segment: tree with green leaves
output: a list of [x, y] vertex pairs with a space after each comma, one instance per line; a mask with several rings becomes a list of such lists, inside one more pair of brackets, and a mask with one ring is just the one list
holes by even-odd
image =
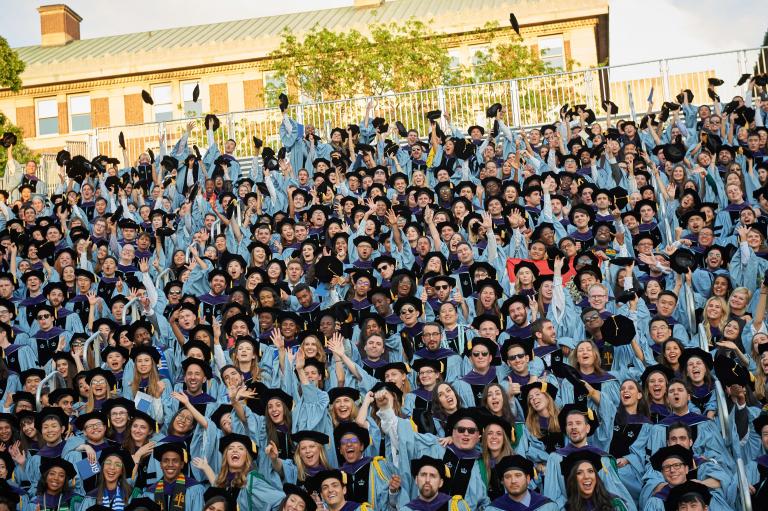
[[[13, 156], [16, 161], [23, 163], [30, 161], [39, 162], [39, 156], [26, 146], [23, 141], [23, 134], [22, 129], [12, 124], [8, 118], [2, 113], [0, 113], [0, 135], [7, 132], [15, 134], [17, 138], [17, 143], [13, 148]], [[7, 162], [7, 153], [5, 148], [0, 147], [0, 178], [4, 175]]]
[[16, 51], [11, 48], [6, 39], [0, 36], [0, 87], [7, 87], [16, 93], [20, 90], [22, 85], [21, 74], [25, 68], [25, 63], [19, 57]]
[[[25, 64], [19, 57], [16, 51], [10, 48], [6, 39], [0, 36], [0, 87], [7, 87], [16, 93], [20, 90], [22, 85], [21, 74], [25, 68]], [[38, 161], [39, 157], [32, 152], [23, 142], [23, 134], [21, 128], [13, 125], [7, 117], [2, 113], [0, 113], [0, 135], [6, 132], [14, 133], [17, 137], [17, 143], [14, 147], [13, 151], [13, 155], [16, 160], [20, 162], [26, 162], [30, 160]], [[4, 175], [7, 159], [7, 153], [3, 149], [0, 153], [0, 176]]]
[[350, 97], [356, 95], [371, 96], [393, 91], [415, 90], [435, 87], [442, 84], [449, 71], [450, 59], [445, 48], [435, 42], [438, 36], [423, 22], [411, 19], [402, 23], [373, 24], [368, 27], [370, 34], [365, 35], [355, 29], [345, 32], [334, 32], [316, 25], [301, 40], [289, 31], [285, 31], [280, 46], [271, 55], [275, 60], [275, 71], [286, 83], [298, 85], [304, 95], [315, 100], [326, 100]]

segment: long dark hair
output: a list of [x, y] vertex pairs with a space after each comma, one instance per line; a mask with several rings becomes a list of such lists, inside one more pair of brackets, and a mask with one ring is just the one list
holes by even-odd
[[[632, 379], [626, 379], [621, 383], [622, 387], [624, 383], [630, 382], [634, 384], [641, 396], [637, 404], [637, 414], [650, 419], [650, 409], [642, 388], [638, 382]], [[628, 415], [625, 406], [619, 406], [615, 420], [615, 424], [622, 425], [626, 425]]]
[[609, 493], [599, 476], [599, 470], [593, 466], [595, 470], [595, 487], [592, 496], [588, 501], [582, 498], [579, 492], [576, 473], [581, 465], [588, 462], [583, 461], [576, 464], [572, 469], [566, 481], [566, 489], [567, 493], [566, 510], [571, 511], [613, 511], [614, 509], [612, 502], [614, 497]]
[[[126, 474], [126, 466], [123, 466], [122, 472], [117, 481], [117, 485], [122, 493], [123, 502], [126, 503], [130, 500], [133, 489], [129, 484], [128, 479], [132, 474]], [[103, 502], [104, 493], [106, 490], [106, 485], [103, 476], [103, 465], [102, 470], [98, 475], [98, 481], [95, 493], [95, 500], [97, 504]]]

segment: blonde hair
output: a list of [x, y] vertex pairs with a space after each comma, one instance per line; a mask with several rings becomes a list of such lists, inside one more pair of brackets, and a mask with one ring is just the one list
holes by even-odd
[[[528, 406], [528, 411], [525, 423], [526, 427], [531, 434], [533, 436], [538, 439], [542, 437], [542, 432], [539, 421], [539, 416], [538, 414], [531, 405], [530, 401], [524, 405]], [[549, 417], [549, 422], [547, 431], [551, 433], [558, 433], [561, 431], [557, 417], [558, 415], [558, 411], [552, 398], [547, 392], [540, 392], [547, 399], [547, 410]]]
[[[307, 358], [314, 358], [321, 362], [324, 366], [327, 362], [327, 355], [322, 342], [318, 336], [314, 335], [307, 335], [301, 343], [299, 349], [301, 349]], [[317, 345], [317, 354], [313, 357], [309, 357], [304, 351], [304, 344], [310, 339], [314, 340]]]
[[[261, 368], [259, 364], [259, 355], [258, 351], [253, 343], [251, 343], [254, 355], [253, 359], [248, 370], [250, 373], [253, 381], [261, 381], [262, 379]], [[232, 350], [234, 353], [234, 365], [237, 370], [240, 371], [240, 363], [237, 359], [237, 351], [238, 343], [236, 342]]]
[[601, 366], [600, 353], [599, 349], [595, 343], [591, 340], [586, 339], [577, 343], [573, 350], [571, 350], [568, 358], [571, 366], [578, 369], [579, 367], [577, 360], [577, 351], [580, 345], [587, 343], [591, 346], [593, 354], [593, 369], [595, 374], [600, 375], [605, 373]]
[[[148, 379], [147, 392], [150, 395], [155, 398], [160, 398], [162, 394], [162, 391], [160, 387], [160, 377], [156, 365], [153, 359], [147, 379]], [[133, 378], [130, 384], [130, 388], [135, 395], [138, 391], [142, 377], [140, 375], [137, 369], [134, 366], [134, 373]], [[137, 356], [151, 356], [150, 355], [142, 353]]]
[[[245, 460], [246, 462], [243, 470], [235, 473], [235, 477], [231, 481], [230, 487], [237, 488], [241, 488], [245, 486], [248, 473], [251, 471], [251, 467], [253, 463], [253, 459], [246, 447], [245, 456]], [[227, 460], [227, 454], [232, 444], [225, 449], [225, 450], [222, 456], [222, 462], [221, 467], [214, 484], [215, 487], [226, 488], [228, 476], [231, 472]]]
[[[341, 422], [337, 417], [336, 413], [334, 409], [334, 402], [330, 403], [329, 412], [334, 428], [340, 424]], [[354, 420], [358, 413], [359, 409], [355, 401], [352, 400], [350, 415], [351, 420]]]
[[[309, 475], [307, 471], [308, 467], [307, 468], [300, 456], [300, 447], [301, 441], [297, 445], [294, 455], [294, 460], [297, 470], [297, 479], [300, 481], [305, 481]], [[326, 455], [324, 447], [320, 444], [311, 440], [301, 440], [303, 441], [311, 441], [319, 446], [319, 464], [325, 469], [331, 468]]]
[[[752, 298], [752, 292], [747, 288], [742, 286], [734, 289], [729, 296], [728, 303], [730, 302], [730, 297], [737, 293], [745, 293], [746, 297], [745, 303], [746, 301], [745, 309], [749, 309], [749, 304]], [[730, 308], [730, 303], [729, 306]]]
[[[722, 332], [729, 320], [730, 312], [730, 308], [726, 300], [720, 297], [712, 296], [705, 303], [702, 324], [704, 328], [705, 335], [707, 336], [707, 341], [710, 342], [712, 334], [711, 333], [710, 327], [714, 327]], [[709, 304], [714, 301], [720, 304], [722, 311], [721, 317], [718, 324], [712, 325], [706, 315], [706, 310]], [[740, 290], [744, 288], [736, 288]]]
[[[93, 392], [91, 383], [90, 385], [89, 383], [88, 396], [86, 403], [85, 413], [89, 413], [95, 410], [96, 403], [96, 399]], [[108, 399], [116, 395], [116, 388], [114, 391], [109, 385], [109, 381], [107, 380], [106, 384], [108, 387], [107, 394], [104, 399]]]

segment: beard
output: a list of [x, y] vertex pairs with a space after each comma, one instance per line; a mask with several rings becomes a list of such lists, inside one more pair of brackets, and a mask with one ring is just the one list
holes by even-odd
[[437, 493], [437, 489], [431, 485], [424, 485], [419, 491], [420, 495], [423, 499], [428, 500], [434, 498]]

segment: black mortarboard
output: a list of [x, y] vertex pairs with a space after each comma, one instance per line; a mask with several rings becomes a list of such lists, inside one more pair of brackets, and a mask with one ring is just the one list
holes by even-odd
[[664, 503], [664, 507], [665, 511], [678, 511], [680, 504], [688, 502], [701, 501], [708, 508], [712, 498], [711, 491], [707, 486], [694, 480], [688, 480], [678, 486], [672, 487], [668, 494]]
[[126, 149], [124, 133], [121, 131], [118, 136], [118, 140], [120, 147], [124, 150]]
[[42, 456], [40, 460], [40, 473], [44, 474], [52, 468], [57, 467], [62, 468], [65, 472], [68, 480], [74, 478], [77, 472], [72, 464], [68, 461], [60, 457], [52, 457]]
[[518, 36], [520, 36], [520, 29], [519, 24], [514, 14], [515, 13], [510, 13], [509, 17], [511, 26]]
[[2, 145], [7, 148], [13, 145], [17, 145], [17, 136], [14, 134], [10, 132], [5, 132], [2, 137]]
[[441, 110], [435, 110], [431, 111], [428, 111], [426, 115], [429, 120], [431, 121], [435, 121], [439, 119], [442, 115], [442, 114]]
[[676, 99], [678, 103], [682, 104], [683, 103], [685, 98], [687, 97], [688, 104], [689, 102], [690, 104], [693, 100], [694, 96], [691, 90], [690, 89], [686, 89], [677, 95], [676, 94]]
[[219, 129], [220, 125], [220, 122], [217, 116], [213, 114], [206, 114], [204, 124], [207, 130], [210, 122], [208, 121], [212, 121], [212, 126], [211, 128], [214, 132]]
[[199, 84], [196, 84], [193, 90], [192, 97], [192, 102], [197, 103], [199, 98], [200, 92]]
[[412, 476], [416, 476], [423, 467], [428, 466], [434, 467], [443, 479], [449, 479], [451, 476], [450, 470], [441, 459], [433, 458], [425, 455], [419, 458], [411, 460], [410, 465]]
[[154, 103], [153, 99], [149, 93], [145, 90], [141, 90], [141, 96], [143, 100], [146, 104], [153, 105]]
[[695, 271], [698, 266], [699, 259], [695, 253], [688, 249], [678, 248], [670, 257], [670, 268], [677, 273], [682, 274]]
[[280, 93], [278, 97], [279, 101], [279, 107], [281, 111], [282, 112], [283, 112], [287, 109], [288, 105], [288, 98], [286, 94], [284, 93]]
[[737, 82], [736, 86], [740, 86], [747, 82], [751, 76], [751, 74], [747, 73], [743, 73], [745, 74], [742, 74]]
[[713, 77], [709, 77], [711, 78], [708, 78], [708, 83], [709, 85], [714, 87], [719, 86], [724, 84], [724, 81], [721, 79]]
[[618, 113], [618, 106], [613, 102], [609, 100], [605, 100], [602, 102], [602, 106], [604, 110], [612, 115], [614, 115]]
[[604, 341], [614, 346], [629, 345], [636, 335], [636, 330], [633, 321], [626, 316], [617, 314], [605, 319], [601, 329], [601, 333]]

